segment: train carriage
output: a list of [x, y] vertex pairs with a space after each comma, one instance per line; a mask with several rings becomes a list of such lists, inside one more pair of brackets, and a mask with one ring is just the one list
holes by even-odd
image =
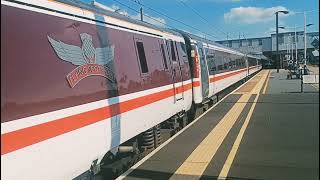
[[1, 1], [1, 38], [1, 139], [2, 179], [72, 179], [101, 161], [105, 153], [147, 130], [174, 116], [185, 112], [190, 108], [192, 100], [191, 76], [183, 38], [180, 34], [173, 31], [163, 29], [110, 12], [100, 10], [92, 6], [75, 1], [50, 1], [20, 0], [18, 1]]
[[249, 73], [249, 75], [251, 75], [256, 72], [262, 69], [261, 58], [257, 57], [258, 56], [250, 55], [251, 54], [247, 55], [248, 59]]
[[74, 179], [90, 168], [94, 173], [108, 151], [116, 155], [123, 147], [144, 147], [144, 136], [153, 128], [165, 123], [176, 129], [177, 120], [185, 119], [187, 112], [193, 112], [192, 105], [205, 103], [218, 93], [236, 82], [261, 69], [255, 56], [247, 56], [234, 50], [220, 46], [211, 41], [177, 30], [170, 30], [132, 19], [116, 13], [103, 10], [91, 5], [74, 0], [45, 1], [33, 0], [1, 0], [1, 121], [1, 179]]
[[189, 56], [190, 65], [192, 69], [193, 91], [193, 100], [194, 104], [202, 104], [213, 98], [213, 96], [217, 94], [221, 91], [252, 74], [256, 72], [262, 68], [260, 59], [255, 56], [251, 55], [247, 55], [243, 53], [220, 45], [210, 40], [202, 38], [186, 32], [180, 30], [176, 30], [184, 36]]

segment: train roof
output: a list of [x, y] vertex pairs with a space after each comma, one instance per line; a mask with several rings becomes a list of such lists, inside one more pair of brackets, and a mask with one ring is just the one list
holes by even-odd
[[[137, 20], [115, 12], [97, 7], [92, 4], [85, 3], [78, 0], [58, 0], [54, 1], [48, 0], [40, 2], [36, 0], [17, 0], [18, 2], [22, 2], [28, 4], [41, 8], [42, 7], [46, 9], [52, 9], [63, 14], [72, 15], [76, 17], [81, 18], [88, 20], [93, 20], [98, 22], [103, 23], [122, 28], [125, 28], [129, 30], [133, 30], [138, 32], [170, 39], [181, 41], [183, 41], [183, 36], [187, 36], [191, 39], [196, 41], [200, 41], [209, 47], [213, 47], [214, 49], [226, 52], [241, 55], [245, 55], [239, 51], [224, 46], [211, 40], [197, 36], [193, 34], [181, 30], [175, 29], [171, 29], [154, 25], [143, 21]], [[114, 23], [115, 21], [111, 19], [107, 22], [102, 18], [103, 16], [108, 17], [135, 25], [134, 29], [126, 26], [131, 26], [128, 24], [121, 25]], [[257, 57], [252, 55], [248, 55], [248, 57], [257, 58]], [[62, 9], [61, 4], [65, 6]], [[61, 5], [56, 4], [51, 3], [59, 3]], [[85, 12], [85, 11], [90, 12], [90, 14]]]
[[104, 15], [110, 17], [136, 24], [142, 26], [154, 29], [159, 31], [166, 32], [173, 34], [177, 36], [181, 36], [181, 34], [175, 31], [170, 29], [157, 26], [144, 21], [137, 20], [127, 16], [111, 11], [100, 8], [95, 6], [91, 4], [85, 3], [78, 0], [56, 0], [59, 2], [69, 5], [81, 8], [82, 9], [84, 9], [100, 15]]
[[[245, 54], [242, 52], [241, 52], [238, 50], [227, 47], [221, 44], [215, 42], [209, 39], [204, 38], [184, 31], [178, 30], [179, 31], [184, 34], [188, 36], [193, 40], [197, 41], [201, 41], [203, 43], [208, 44], [214, 47], [214, 49], [222, 51], [239, 55], [245, 56]], [[252, 54], [247, 54], [246, 56], [252, 58], [261, 59], [260, 57]]]
[[140, 21], [112, 11], [110, 10], [103, 9], [92, 4], [82, 2], [78, 0], [45, 0], [41, 1], [37, 0], [16, 0], [14, 1], [0, 1], [11, 6], [13, 5], [21, 8], [52, 15], [65, 18], [72, 19], [77, 21], [100, 25], [102, 26], [114, 28], [136, 33], [141, 34], [167, 39], [171, 39], [180, 42], [184, 42], [183, 36], [179, 33], [175, 31], [165, 28], [159, 27], [155, 25], [145, 22]]
[[184, 31], [178, 30], [181, 33], [187, 36], [192, 40], [194, 41], [198, 41], [202, 42], [205, 46], [212, 47], [213, 49], [229, 53], [240, 55], [244, 56], [245, 54], [237, 50], [224, 46], [209, 39], [204, 38]]

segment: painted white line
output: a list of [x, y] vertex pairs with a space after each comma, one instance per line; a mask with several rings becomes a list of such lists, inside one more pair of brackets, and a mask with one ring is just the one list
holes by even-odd
[[254, 100], [254, 102], [250, 109], [248, 114], [242, 127], [241, 128], [239, 133], [233, 145], [225, 163], [218, 177], [218, 180], [224, 180], [226, 179], [237, 152], [244, 134], [246, 129], [248, 125], [254, 110], [258, 99], [260, 94], [257, 94], [257, 95]]
[[182, 129], [176, 134], [170, 138], [146, 156], [129, 169], [124, 173], [117, 178], [116, 180], [122, 180], [134, 170], [146, 161], [152, 156], [160, 150], [169, 143], [175, 138], [182, 133], [191, 126], [205, 115], [211, 110], [215, 107], [227, 97], [235, 92], [243, 86], [249, 82], [249, 80], [256, 76], [258, 73], [257, 74], [253, 76], [249, 79], [243, 84], [238, 87], [230, 93], [224, 97], [210, 108], [197, 118], [194, 120], [192, 122]]

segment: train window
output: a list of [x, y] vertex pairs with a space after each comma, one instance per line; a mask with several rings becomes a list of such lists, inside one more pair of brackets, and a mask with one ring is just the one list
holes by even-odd
[[236, 62], [237, 60], [237, 65], [238, 67], [242, 67], [241, 63], [241, 59], [237, 59]]
[[228, 64], [229, 63], [225, 62], [224, 67], [224, 69], [228, 69]]
[[[175, 49], [175, 50], [177, 54], [177, 59], [179, 60], [180, 59], [179, 56], [179, 52], [177, 47], [177, 43], [175, 42], [174, 41]], [[180, 52], [181, 52], [181, 51], [180, 50]]]
[[187, 51], [186, 53], [186, 47], [184, 43], [182, 42], [180, 42], [180, 43], [181, 48], [186, 55]]
[[165, 45], [161, 44], [161, 50], [163, 58], [164, 64], [165, 69], [169, 69], [168, 68], [167, 62], [165, 54], [164, 46]]
[[203, 49], [201, 48], [197, 49], [199, 50], [199, 56], [202, 57], [203, 57]]
[[209, 49], [205, 49], [206, 51], [206, 56], [208, 67], [209, 68], [211, 73], [215, 73], [213, 72], [216, 71], [215, 58], [214, 59], [215, 55], [213, 51]]
[[172, 60], [172, 61], [176, 61], [176, 57], [174, 48], [174, 44], [173, 41], [170, 41], [171, 52]]
[[246, 65], [244, 57], [243, 59], [241, 59], [242, 68], [243, 67], [247, 66]]
[[228, 69], [229, 64], [228, 66], [228, 60], [225, 56], [224, 61], [224, 69]]
[[217, 68], [217, 71], [219, 71], [223, 70], [223, 58], [220, 52], [217, 51], [215, 56], [216, 58], [214, 59], [216, 59], [215, 63]]
[[231, 69], [233, 66], [232, 65], [232, 61], [230, 59], [229, 63], [229, 67], [227, 68]]
[[232, 68], [235, 68], [236, 66], [236, 61], [234, 60], [231, 61]]
[[148, 72], [148, 68], [145, 54], [144, 47], [142, 42], [136, 42], [136, 44], [138, 52], [139, 59], [140, 63], [141, 71], [142, 73], [146, 73]]

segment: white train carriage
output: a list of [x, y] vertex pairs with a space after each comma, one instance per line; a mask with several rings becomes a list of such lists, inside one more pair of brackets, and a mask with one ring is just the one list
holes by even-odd
[[243, 53], [233, 49], [225, 47], [214, 42], [182, 31], [178, 31], [184, 35], [189, 56], [190, 65], [192, 69], [193, 83], [193, 100], [194, 104], [200, 104], [205, 102], [221, 91], [241, 80], [245, 78], [262, 69], [261, 60], [255, 56], [251, 55], [247, 55]]

